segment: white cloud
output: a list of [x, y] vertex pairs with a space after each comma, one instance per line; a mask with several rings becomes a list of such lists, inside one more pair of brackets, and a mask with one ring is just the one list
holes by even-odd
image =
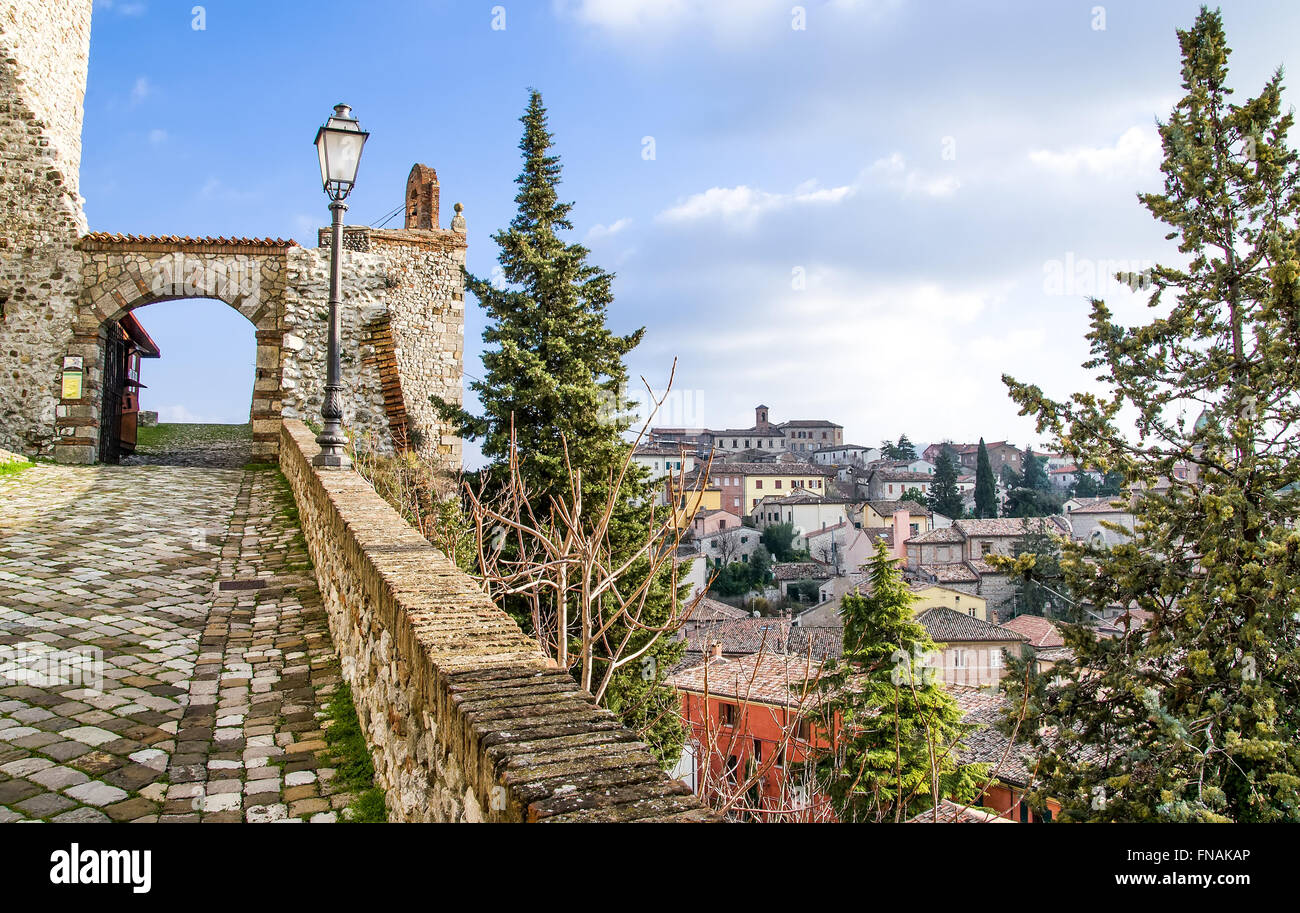
[[[833, 28], [836, 21], [848, 18], [876, 21], [901, 6], [901, 0], [831, 0], [818, 3], [793, 3], [788, 0], [553, 0], [552, 6], [556, 15], [614, 35], [639, 39], [658, 38], [690, 31], [703, 33], [723, 43], [743, 39], [747, 45], [759, 34], [774, 37], [815, 30], [820, 27]], [[797, 32], [792, 25], [797, 21], [803, 25]], [[795, 6], [802, 11], [796, 17]]]
[[733, 227], [751, 227], [761, 214], [796, 206], [815, 205], [835, 205], [855, 193], [855, 188], [847, 185], [831, 188], [819, 188], [814, 181], [802, 183], [791, 193], [774, 193], [741, 185], [729, 188], [714, 187], [701, 193], [694, 194], [660, 213], [656, 218], [661, 221], [678, 223], [712, 219], [717, 219]]
[[688, 28], [705, 27], [712, 31], [725, 31], [751, 27], [764, 20], [788, 22], [788, 6], [780, 0], [555, 0], [553, 6], [559, 16], [614, 33], [670, 32]]
[[106, 12], [112, 12], [123, 17], [137, 17], [143, 15], [146, 10], [146, 5], [141, 2], [117, 2], [117, 0], [96, 0], [95, 7]]
[[1133, 126], [1126, 130], [1113, 145], [1075, 147], [1064, 151], [1036, 149], [1029, 153], [1029, 161], [1041, 168], [1060, 175], [1073, 175], [1081, 173], [1107, 177], [1127, 175], [1151, 170], [1159, 163], [1162, 151], [1159, 137], [1155, 127]]
[[130, 97], [131, 103], [134, 105], [141, 103], [148, 97], [153, 94], [153, 87], [148, 78], [144, 76], [140, 76], [135, 81], [131, 90]]
[[165, 142], [169, 138], [166, 129], [156, 128], [151, 130], [148, 135], [149, 142], [154, 145], [159, 145]]
[[585, 236], [585, 240], [589, 242], [602, 240], [613, 236], [624, 230], [633, 221], [629, 218], [621, 218], [608, 225], [602, 224], [595, 224], [588, 231]]
[[158, 407], [159, 421], [166, 423], [200, 423], [206, 421], [183, 405], [169, 405]]
[[858, 181], [859, 186], [884, 186], [904, 196], [919, 195], [933, 197], [949, 197], [960, 188], [961, 182], [954, 176], [950, 175], [938, 177], [925, 174], [914, 168], [909, 168], [901, 154], [895, 153], [877, 160], [863, 172]]

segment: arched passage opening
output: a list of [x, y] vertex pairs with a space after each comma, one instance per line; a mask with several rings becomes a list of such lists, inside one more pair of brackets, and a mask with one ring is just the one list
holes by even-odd
[[[65, 462], [112, 462], [121, 457], [122, 407], [148, 410], [147, 380], [131, 377], [135, 355], [142, 373], [147, 365], [145, 335], [154, 342], [162, 361], [167, 355], [146, 325], [157, 320], [178, 348], [168, 368], [181, 372], [179, 381], [169, 385], [176, 395], [192, 377], [186, 397], [197, 404], [215, 393], [222, 407], [209, 403], [204, 410], [220, 409], [230, 419], [251, 377], [251, 396], [246, 400], [250, 459], [270, 462], [276, 458], [283, 401], [286, 251], [295, 244], [278, 240], [166, 238], [91, 234], [79, 241], [83, 262], [83, 289], [74, 335], [63, 361], [65, 380], [56, 418], [59, 439], [54, 453]], [[192, 361], [187, 365], [183, 356], [187, 350], [224, 367], [207, 375], [214, 387], [206, 391]], [[173, 417], [186, 418], [184, 402], [159, 401], [158, 408], [173, 407]], [[254, 341], [251, 367], [247, 353], [247, 326], [251, 325]], [[213, 317], [222, 307], [230, 312], [226, 318]], [[204, 327], [200, 314], [217, 322]], [[158, 305], [157, 319], [147, 316]], [[203, 417], [191, 408], [189, 416]]]
[[246, 317], [221, 300], [184, 298], [159, 301], [133, 309], [104, 331], [104, 389], [101, 409], [100, 462], [129, 465], [158, 464], [239, 467], [252, 459], [252, 418], [256, 368], [257, 341], [255, 328]]

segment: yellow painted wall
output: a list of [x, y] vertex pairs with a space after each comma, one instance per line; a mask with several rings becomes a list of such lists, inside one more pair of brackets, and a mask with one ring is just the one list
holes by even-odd
[[987, 622], [987, 600], [982, 597], [935, 585], [919, 590], [914, 590], [913, 594], [916, 598], [912, 606], [917, 614], [934, 607], [946, 607], [969, 616], [971, 608], [975, 609], [974, 617]]

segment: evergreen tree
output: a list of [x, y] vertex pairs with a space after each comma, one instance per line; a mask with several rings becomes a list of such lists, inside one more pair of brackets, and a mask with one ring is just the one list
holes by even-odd
[[1072, 491], [1072, 495], [1077, 498], [1090, 498], [1099, 497], [1099, 484], [1090, 472], [1080, 471], [1077, 475]]
[[[569, 215], [573, 204], [559, 201], [560, 159], [550, 151], [553, 143], [541, 94], [532, 90], [522, 122], [525, 128], [519, 146], [525, 164], [517, 180], [517, 212], [508, 229], [493, 234], [504, 282], [500, 288], [489, 280], [466, 274], [466, 287], [486, 310], [484, 376], [471, 384], [483, 411], [478, 415], [436, 397], [434, 402], [443, 418], [456, 423], [461, 436], [482, 441], [482, 452], [491, 462], [484, 476], [499, 483], [508, 468], [512, 428], [517, 440], [520, 470], [536, 516], [548, 516], [553, 498], [570, 499], [570, 467], [581, 479], [585, 509], [592, 522], [613, 492], [615, 475], [631, 447], [622, 437], [630, 423], [622, 397], [628, 380], [623, 358], [641, 341], [644, 328], [627, 335], [614, 334], [606, 325], [614, 275], [587, 262], [589, 250], [560, 236], [573, 228]], [[641, 735], [667, 764], [677, 756], [685, 737], [675, 692], [663, 680], [679, 659], [684, 646], [670, 637], [658, 637], [641, 659], [618, 669], [603, 702]], [[651, 535], [649, 481], [634, 463], [618, 494], [608, 538], [616, 566], [645, 546]], [[672, 593], [668, 567], [657, 578], [641, 622], [660, 626], [669, 620], [684, 592]], [[634, 654], [653, 637], [638, 628], [623, 654]], [[641, 559], [628, 572], [629, 583], [648, 572], [648, 561]], [[506, 607], [526, 626], [532, 619], [520, 606], [507, 602]], [[624, 631], [616, 624], [604, 640], [617, 645]]]
[[[1179, 30], [1184, 95], [1160, 129], [1164, 190], [1139, 199], [1177, 240], [1187, 266], [1154, 268], [1151, 280], [1151, 322], [1131, 328], [1116, 323], [1104, 301], [1092, 301], [1090, 367], [1108, 389], [1053, 402], [1037, 387], [1006, 378], [1012, 396], [1076, 461], [1138, 483], [1135, 539], [1107, 550], [1067, 543], [1062, 564], [1072, 589], [1089, 605], [1137, 606], [1152, 616], [1126, 637], [1100, 639], [1081, 629], [1066, 634], [1077, 659], [1054, 667], [1052, 682], [1029, 681], [1031, 715], [1020, 732], [1056, 735], [1043, 746], [1036, 797], [1058, 798], [1064, 820], [1299, 821], [1300, 806], [1300, 534], [1293, 530], [1300, 468], [1300, 166], [1287, 137], [1294, 117], [1282, 108], [1280, 70], [1244, 105], [1229, 104], [1227, 45], [1220, 14], [1202, 8], [1191, 30]], [[1186, 403], [1205, 404], [1203, 418], [1188, 426]], [[1135, 434], [1117, 425], [1120, 412], [1137, 416]], [[1189, 465], [1198, 470], [1181, 479], [1174, 469]], [[1020, 684], [1009, 677], [1015, 705]]]
[[807, 718], [821, 732], [836, 734], [831, 748], [812, 753], [811, 764], [818, 791], [828, 796], [838, 818], [846, 822], [902, 822], [935, 804], [936, 796], [971, 802], [980, 794], [979, 783], [987, 775], [986, 764], [960, 765], [961, 738], [965, 731], [959, 706], [925, 662], [938, 648], [915, 618], [912, 604], [914, 597], [882, 542], [869, 562], [870, 595], [849, 594], [842, 599], [843, 650], [841, 659], [822, 673], [817, 684], [817, 702]]
[[990, 461], [984, 439], [980, 437], [979, 443], [976, 472], [975, 499], [975, 508], [974, 513], [977, 518], [995, 518], [998, 514], [998, 508], [996, 486]]
[[906, 501], [911, 501], [923, 507], [928, 506], [928, 498], [920, 488], [914, 486], [906, 489], [899, 500]]
[[944, 447], [937, 458], [933, 484], [931, 485], [929, 502], [931, 508], [940, 514], [953, 519], [961, 517], [963, 513], [963, 500], [958, 485], [958, 471], [949, 448]]
[[1034, 454], [1030, 447], [1026, 447], [1022, 458], [1023, 468], [1021, 486], [1036, 491], [1047, 492], [1052, 488], [1046, 471], [1046, 460]]
[[903, 460], [913, 460], [917, 459], [917, 453], [914, 445], [909, 439], [905, 433], [900, 437], [895, 447], [896, 459]]
[[790, 523], [778, 523], [767, 526], [763, 531], [761, 537], [762, 544], [777, 562], [787, 562], [793, 560], [795, 556], [794, 542], [795, 536], [794, 526]]

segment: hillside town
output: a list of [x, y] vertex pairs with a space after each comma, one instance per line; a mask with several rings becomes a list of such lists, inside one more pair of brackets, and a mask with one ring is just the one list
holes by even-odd
[[[938, 649], [924, 661], [956, 698], [974, 732], [967, 759], [1000, 765], [1009, 755], [1020, 758], [988, 786], [977, 805], [995, 811], [1000, 820], [1050, 821], [1052, 805], [1034, 808], [1021, 801], [1032, 781], [1025, 768], [1026, 751], [994, 728], [1009, 655], [1027, 659], [1040, 674], [1070, 655], [1057, 623], [1084, 624], [1101, 637], [1117, 637], [1142, 624], [1143, 610], [1123, 605], [1087, 605], [1041, 580], [1036, 585], [1019, 578], [1007, 560], [1040, 548], [1059, 558], [1059, 540], [1105, 547], [1130, 539], [1134, 492], [1097, 470], [1077, 466], [1059, 454], [999, 441], [936, 442], [919, 449], [905, 437], [878, 445], [845, 443], [843, 426], [827, 419], [771, 420], [769, 406], [759, 404], [750, 427], [721, 429], [650, 427], [632, 457], [656, 483], [656, 501], [683, 531], [676, 557], [696, 601], [680, 634], [687, 652], [669, 680], [683, 695], [683, 714], [694, 736], [677, 772], [697, 790], [737, 781], [736, 770], [760, 767], [766, 750], [803, 758], [809, 745], [798, 738], [802, 693], [826, 660], [838, 658], [843, 640], [842, 602], [848, 594], [870, 593], [868, 562], [880, 547], [903, 572], [917, 620]], [[755, 818], [791, 816], [786, 772], [798, 765], [783, 760], [759, 781], [761, 798], [749, 811]], [[816, 797], [799, 794], [796, 818], [818, 820]], [[976, 503], [981, 475], [988, 475], [996, 498], [992, 506]], [[708, 722], [730, 718], [722, 751]], [[1196, 476], [1193, 464], [1175, 469], [1180, 482]]]

